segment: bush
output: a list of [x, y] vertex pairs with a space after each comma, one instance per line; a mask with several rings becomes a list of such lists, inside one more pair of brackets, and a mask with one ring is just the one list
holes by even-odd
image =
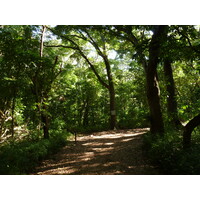
[[168, 131], [170, 132], [166, 133], [164, 137], [159, 137], [155, 138], [149, 133], [144, 136], [144, 145], [145, 151], [148, 156], [153, 163], [159, 166], [161, 173], [166, 174], [200, 174], [200, 159], [199, 161], [200, 153], [200, 145], [198, 141], [200, 141], [200, 136], [196, 136], [190, 149], [184, 150], [182, 147], [182, 136], [180, 132], [174, 131]]
[[66, 140], [69, 134], [65, 133], [60, 134], [56, 133], [57, 134], [52, 134], [51, 138], [49, 140], [45, 139], [41, 139], [37, 141], [35, 140], [31, 141], [25, 140], [27, 141], [15, 142], [11, 142], [0, 148], [0, 174], [26, 174], [33, 170], [39, 163], [41, 160], [54, 153], [60, 148], [65, 145], [66, 145], [67, 140]]

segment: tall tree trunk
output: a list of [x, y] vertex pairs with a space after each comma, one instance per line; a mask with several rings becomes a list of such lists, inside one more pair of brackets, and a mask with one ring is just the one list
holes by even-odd
[[42, 110], [41, 114], [41, 118], [43, 129], [43, 135], [44, 139], [49, 139], [49, 123], [48, 116], [45, 112], [47, 109], [45, 104], [41, 107], [43, 107]]
[[147, 78], [147, 97], [150, 110], [150, 121], [151, 125], [150, 129], [151, 133], [156, 134], [161, 134], [161, 136], [164, 132], [164, 126], [161, 109], [160, 102], [159, 88], [157, 78], [150, 73], [148, 71], [147, 75], [146, 80]]
[[182, 125], [178, 117], [177, 103], [176, 99], [175, 90], [175, 85], [173, 77], [173, 73], [171, 63], [172, 62], [168, 59], [167, 58], [164, 62], [164, 72], [166, 84], [167, 96], [167, 106], [168, 116], [170, 120], [170, 123], [174, 125], [176, 128], [180, 128]]
[[167, 26], [155, 26], [154, 32], [149, 48], [149, 59], [146, 71], [147, 94], [148, 104], [149, 104], [150, 112], [151, 130], [150, 128], [151, 133], [163, 135], [164, 133], [164, 126], [161, 108], [160, 103], [160, 94], [159, 87], [157, 79], [157, 66], [159, 62], [159, 54], [161, 46], [159, 45], [163, 42], [162, 41], [166, 35], [166, 30]]
[[116, 128], [117, 128], [116, 118], [116, 114], [115, 99], [115, 90], [114, 86], [113, 77], [111, 71], [111, 67], [108, 59], [106, 55], [101, 56], [103, 57], [106, 68], [108, 80], [108, 82], [109, 88], [108, 86], [110, 101], [110, 129], [112, 130]]
[[184, 128], [183, 137], [183, 148], [187, 148], [190, 147], [191, 141], [191, 135], [193, 130], [199, 125], [200, 125], [200, 114], [199, 114], [196, 116], [191, 120], [190, 120]]
[[[47, 108], [43, 101], [42, 102], [41, 108], [42, 106], [41, 114], [41, 118], [43, 129], [43, 137], [46, 139], [50, 138], [49, 137], [49, 123], [48, 116], [46, 112]], [[42, 60], [43, 55], [44, 43], [44, 39], [46, 28], [43, 24], [42, 28], [42, 32], [40, 42], [40, 57]], [[45, 99], [43, 100], [47, 99], [47, 95], [44, 95], [43, 99]], [[42, 64], [41, 62], [41, 66], [42, 68]]]

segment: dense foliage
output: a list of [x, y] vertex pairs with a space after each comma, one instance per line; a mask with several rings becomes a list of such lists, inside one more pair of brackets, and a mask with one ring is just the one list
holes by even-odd
[[54, 134], [49, 140], [45, 139], [37, 140], [33, 140], [28, 139], [18, 142], [11, 141], [0, 148], [0, 174], [27, 174], [31, 172], [33, 172], [34, 168], [39, 164], [42, 159], [46, 158], [50, 155], [57, 152], [60, 148], [67, 144], [67, 137], [69, 137], [69, 134], [64, 133], [66, 134], [61, 133], [63, 134]]
[[194, 137], [193, 135], [192, 145], [190, 149], [183, 149], [182, 146], [182, 135], [180, 131], [178, 132], [173, 130], [169, 130], [165, 135], [163, 139], [163, 137], [152, 138], [152, 135], [148, 134], [144, 136], [144, 145], [145, 153], [155, 166], [158, 166], [161, 174], [176, 175], [198, 175], [200, 172], [200, 162], [198, 158], [199, 158], [200, 150], [200, 130], [198, 129], [194, 131]]
[[0, 140], [1, 144], [0, 149], [1, 161], [0, 172], [5, 174], [26, 173], [40, 160], [46, 156], [57, 143], [55, 138], [64, 138], [65, 132], [82, 133], [111, 129], [120, 129], [144, 127], [150, 127], [150, 135], [146, 141], [150, 157], [161, 165], [164, 170], [167, 165], [167, 173], [198, 173], [199, 165], [196, 158], [200, 154], [199, 147], [198, 126], [200, 122], [200, 81], [199, 52], [200, 40], [199, 26], [129, 26], [125, 25], [111, 26], [38, 26], [34, 25], [20, 26], [11, 26], [0, 26]]

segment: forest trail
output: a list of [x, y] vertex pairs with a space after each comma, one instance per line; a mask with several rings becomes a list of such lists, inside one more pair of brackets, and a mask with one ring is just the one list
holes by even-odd
[[157, 169], [149, 164], [144, 155], [142, 149], [142, 135], [149, 130], [146, 128], [144, 129], [119, 130], [113, 131], [106, 131], [94, 133], [90, 135], [84, 136], [78, 136], [76, 145], [73, 140], [71, 143], [60, 150], [57, 154], [53, 155], [50, 159], [43, 161], [39, 167], [38, 166], [33, 174], [38, 175], [104, 175], [152, 175], [159, 174]]

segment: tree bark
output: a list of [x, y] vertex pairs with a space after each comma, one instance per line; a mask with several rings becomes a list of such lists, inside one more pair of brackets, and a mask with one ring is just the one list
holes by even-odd
[[150, 43], [149, 50], [149, 59], [146, 71], [146, 75], [147, 93], [147, 97], [150, 110], [150, 118], [151, 126], [150, 130], [152, 134], [158, 134], [163, 135], [164, 133], [164, 126], [161, 108], [160, 101], [160, 94], [159, 87], [157, 79], [157, 66], [159, 62], [159, 55], [162, 41], [166, 35], [166, 26], [155, 26], [154, 35], [153, 33], [152, 39]]
[[166, 85], [167, 95], [167, 106], [168, 116], [170, 120], [170, 123], [176, 127], [176, 128], [180, 128], [182, 125], [178, 117], [178, 113], [176, 97], [175, 92], [175, 85], [173, 77], [173, 73], [171, 63], [172, 62], [168, 59], [167, 58], [164, 62], [164, 73]]
[[164, 126], [161, 109], [160, 102], [159, 89], [158, 82], [155, 76], [151, 75], [153, 74], [148, 72], [146, 79], [147, 79], [147, 97], [150, 110], [150, 121], [151, 125], [150, 129], [151, 133], [156, 134], [161, 134], [161, 136], [164, 132]]
[[196, 127], [200, 125], [200, 114], [199, 114], [196, 116], [191, 120], [190, 120], [184, 128], [183, 137], [183, 148], [185, 148], [185, 149], [189, 147], [190, 147], [191, 143], [191, 135], [193, 131]]

